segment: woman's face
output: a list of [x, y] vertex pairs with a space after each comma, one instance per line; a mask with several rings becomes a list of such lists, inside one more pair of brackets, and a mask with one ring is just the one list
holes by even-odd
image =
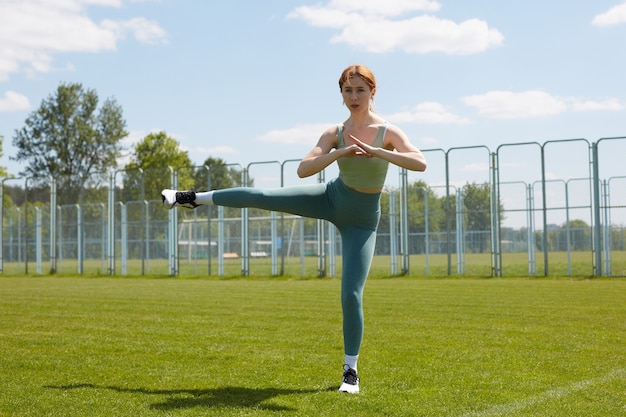
[[351, 111], [368, 110], [370, 107], [370, 103], [374, 93], [370, 88], [370, 87], [360, 76], [353, 76], [348, 81], [343, 84], [341, 92], [345, 104]]

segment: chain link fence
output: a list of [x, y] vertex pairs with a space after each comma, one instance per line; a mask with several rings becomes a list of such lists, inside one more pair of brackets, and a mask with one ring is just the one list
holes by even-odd
[[[371, 274], [380, 276], [401, 275], [440, 276], [462, 275], [481, 276], [626, 276], [626, 168], [620, 160], [626, 153], [626, 137], [614, 137], [591, 142], [581, 139], [506, 144], [492, 150], [484, 146], [424, 150], [430, 166], [424, 174], [391, 167], [381, 202], [381, 219]], [[335, 276], [341, 273], [341, 236], [329, 222], [261, 210], [203, 206], [192, 211], [163, 209], [159, 193], [161, 188], [211, 189], [211, 167], [197, 166], [175, 170], [169, 167], [128, 170], [97, 174], [83, 181], [81, 190], [69, 192], [60, 178], [36, 185], [23, 178], [4, 178], [1, 183], [0, 271], [5, 274], [56, 274], [184, 276]], [[325, 180], [336, 175], [336, 168], [330, 168], [311, 179], [295, 180], [298, 160], [253, 162], [244, 167], [236, 163], [228, 166], [238, 185], [279, 187]]]

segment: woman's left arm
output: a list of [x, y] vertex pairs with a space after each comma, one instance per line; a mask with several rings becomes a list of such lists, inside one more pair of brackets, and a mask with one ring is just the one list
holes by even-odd
[[[354, 136], [350, 135], [355, 142], [367, 152], [367, 157], [377, 157], [385, 160], [400, 167], [415, 171], [425, 171], [427, 167], [427, 162], [422, 152], [410, 142], [405, 133], [400, 129], [392, 125], [387, 128], [385, 143], [385, 147], [378, 148], [367, 145]], [[384, 148], [390, 146], [391, 150]]]

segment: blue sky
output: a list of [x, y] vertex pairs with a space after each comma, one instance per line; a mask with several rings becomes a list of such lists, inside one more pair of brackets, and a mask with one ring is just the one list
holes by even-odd
[[[503, 144], [581, 138], [592, 142], [604, 137], [626, 136], [626, 85], [625, 78], [626, 2], [620, 0], [495, 2], [482, 0], [470, 1], [389, 0], [239, 1], [218, 2], [177, 0], [0, 0], [0, 135], [4, 136], [1, 164], [16, 176], [22, 168], [8, 158], [15, 153], [11, 140], [29, 114], [63, 82], [77, 82], [96, 90], [101, 99], [113, 97], [122, 106], [130, 134], [125, 143], [128, 147], [151, 132], [163, 130], [179, 141], [194, 163], [201, 164], [209, 155], [246, 166], [255, 161], [281, 161], [300, 158], [313, 146], [326, 126], [344, 121], [348, 113], [342, 106], [337, 80], [344, 67], [357, 62], [373, 68], [378, 81], [375, 110], [403, 129], [417, 147], [427, 150], [474, 146], [486, 147], [451, 154], [455, 183], [488, 180], [488, 154]], [[564, 179], [588, 176], [585, 143], [557, 146], [548, 160], [549, 178]], [[538, 151], [531, 147], [510, 151], [511, 181], [533, 181], [537, 179]], [[603, 176], [625, 175], [622, 161], [626, 148], [620, 141], [607, 145]], [[425, 174], [411, 174], [432, 184], [442, 184], [443, 160], [436, 150], [427, 154], [431, 166]], [[276, 181], [275, 171], [265, 173], [257, 170], [258, 186]], [[398, 183], [392, 171], [389, 182]]]

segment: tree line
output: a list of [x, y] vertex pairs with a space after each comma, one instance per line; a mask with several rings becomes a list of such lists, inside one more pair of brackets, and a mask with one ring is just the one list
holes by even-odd
[[[221, 159], [209, 157], [201, 164], [211, 167], [210, 173], [205, 170], [184, 170], [192, 165], [188, 152], [181, 149], [179, 142], [164, 132], [150, 133], [129, 150], [123, 148], [122, 141], [128, 134], [122, 108], [113, 97], [101, 102], [96, 91], [82, 86], [78, 83], [61, 83], [55, 92], [43, 100], [39, 108], [28, 115], [22, 128], [15, 131], [12, 143], [18, 151], [9, 159], [22, 163], [24, 167], [16, 176], [8, 174], [5, 168], [0, 167], [0, 176], [5, 180], [4, 189], [9, 204], [21, 205], [27, 200], [31, 202], [49, 202], [51, 180], [55, 179], [59, 192], [56, 199], [60, 205], [75, 204], [101, 193], [108, 184], [110, 172], [120, 171], [123, 186], [120, 191], [120, 198], [129, 199], [158, 195], [164, 184], [169, 184], [170, 172], [168, 166], [179, 171], [179, 188], [194, 188], [194, 184], [208, 184], [209, 176], [212, 189], [225, 188], [242, 185], [238, 172]], [[12, 178], [27, 178], [27, 193], [23, 187], [6, 180]], [[126, 157], [129, 161], [123, 166], [119, 166], [119, 161]], [[0, 136], [0, 156], [4, 138]]]

